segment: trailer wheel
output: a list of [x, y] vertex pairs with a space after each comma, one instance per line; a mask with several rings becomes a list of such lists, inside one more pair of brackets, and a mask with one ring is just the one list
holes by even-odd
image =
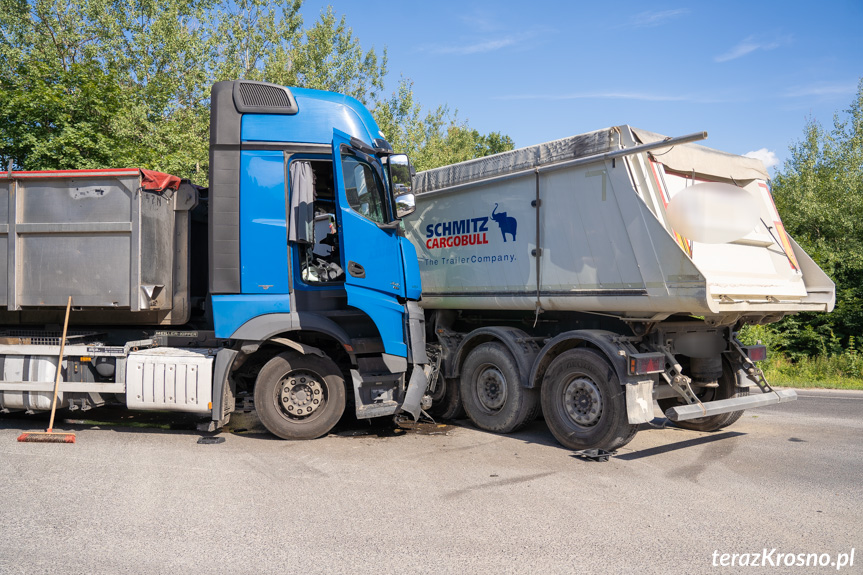
[[520, 429], [535, 419], [539, 410], [539, 399], [537, 390], [525, 388], [521, 385], [517, 367], [514, 359], [502, 344], [495, 342], [487, 342], [478, 346], [468, 354], [461, 371], [460, 392], [465, 411], [473, 423], [484, 430], [500, 433], [508, 433]]
[[[748, 388], [737, 388], [735, 373], [729, 362], [723, 358], [722, 363], [722, 375], [718, 381], [719, 386], [715, 388], [706, 388], [696, 396], [703, 402], [749, 396]], [[672, 423], [677, 427], [690, 430], [706, 432], [713, 431], [730, 426], [742, 417], [744, 410], [728, 413], [682, 421]], [[674, 397], [657, 400], [658, 405], [663, 412], [672, 407], [686, 404], [681, 398]]]
[[459, 379], [445, 378], [442, 372], [438, 372], [438, 379], [435, 391], [432, 395], [432, 407], [427, 411], [434, 417], [446, 420], [463, 418], [465, 414], [459, 388]]
[[614, 370], [600, 354], [589, 348], [577, 348], [563, 352], [551, 362], [544, 376], [542, 386], [542, 408], [545, 420], [556, 439], [565, 447], [576, 450], [598, 448], [610, 451], [617, 449], [631, 441], [637, 429], [637, 425], [629, 424], [626, 406], [625, 391]]
[[344, 380], [337, 366], [330, 359], [312, 355], [303, 355], [293, 351], [287, 351], [274, 357], [265, 364], [258, 374], [254, 392], [254, 402], [258, 417], [270, 432], [283, 439], [313, 439], [323, 436], [331, 430], [342, 416], [346, 403]]

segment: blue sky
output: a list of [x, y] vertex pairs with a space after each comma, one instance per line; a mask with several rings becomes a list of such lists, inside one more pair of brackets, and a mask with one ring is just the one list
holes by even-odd
[[332, 4], [339, 15], [344, 15], [365, 49], [387, 47], [389, 59], [388, 93], [395, 90], [401, 75], [413, 79], [415, 96], [427, 109], [445, 103], [480, 132], [500, 131], [513, 137], [517, 148], [623, 123], [671, 136], [705, 130], [710, 138], [702, 144], [738, 154], [764, 150], [769, 161], [783, 162], [789, 155], [788, 147], [801, 137], [807, 117], [831, 127], [834, 113], [850, 106], [863, 72], [863, 0], [681, 2], [677, 3], [557, 1], [516, 2], [475, 0], [423, 2], [388, 2], [373, 0], [331, 3], [308, 0], [302, 8], [306, 24], [311, 25], [325, 5]]

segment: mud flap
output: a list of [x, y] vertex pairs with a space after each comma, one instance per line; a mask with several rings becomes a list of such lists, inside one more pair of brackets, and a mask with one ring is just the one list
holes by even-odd
[[626, 401], [628, 421], [631, 424], [647, 423], [653, 419], [653, 396], [652, 394], [654, 382], [651, 380], [630, 384], [626, 384]]
[[404, 401], [401, 407], [402, 411], [410, 413], [416, 422], [422, 410], [421, 407], [422, 398], [426, 391], [428, 383], [428, 379], [424, 369], [426, 366], [415, 364], [413, 368], [410, 380]]

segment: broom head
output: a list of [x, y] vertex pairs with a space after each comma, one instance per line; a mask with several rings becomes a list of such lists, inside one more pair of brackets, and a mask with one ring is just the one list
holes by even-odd
[[67, 433], [48, 431], [46, 432], [23, 432], [17, 439], [18, 442], [49, 443], [76, 443], [76, 437], [74, 433]]

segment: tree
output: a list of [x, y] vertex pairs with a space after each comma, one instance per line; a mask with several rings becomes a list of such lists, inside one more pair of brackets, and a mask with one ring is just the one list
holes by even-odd
[[791, 147], [791, 156], [774, 180], [773, 191], [776, 203], [788, 231], [835, 282], [837, 287], [837, 303], [833, 314], [808, 314], [787, 318], [776, 327], [785, 332], [789, 351], [814, 355], [823, 352], [835, 353], [853, 337], [859, 338], [863, 330], [863, 79], [861, 79], [854, 100], [844, 116], [834, 115], [832, 130], [825, 129], [813, 119], [806, 124], [803, 139]]
[[373, 110], [376, 121], [387, 139], [396, 151], [407, 153], [418, 170], [424, 170], [514, 149], [511, 137], [495, 132], [483, 135], [468, 126], [467, 122], [459, 122], [456, 111], [452, 113], [443, 105], [423, 114], [423, 107], [414, 99], [411, 81], [403, 78], [400, 82], [398, 89], [390, 98], [379, 103]]
[[[36, 169], [98, 168], [121, 161], [128, 149], [128, 144], [110, 136], [112, 120], [122, 107], [122, 98], [117, 83], [104, 73], [95, 72], [76, 62], [63, 71], [47, 70], [15, 85], [14, 89], [9, 89], [7, 82], [0, 83], [0, 151], [4, 170], [9, 159], [16, 165]], [[33, 68], [43, 71], [46, 67], [36, 63]]]
[[294, 78], [284, 84], [302, 86], [308, 88], [338, 92], [353, 97], [366, 104], [375, 103], [383, 86], [387, 68], [387, 56], [385, 47], [380, 60], [373, 49], [364, 53], [358, 39], [353, 36], [352, 29], [346, 26], [344, 15], [337, 23], [332, 7], [328, 7], [315, 25], [306, 32], [305, 41], [296, 48], [292, 70], [295, 74]]
[[301, 0], [240, 0], [218, 6], [208, 23], [216, 31], [215, 40], [211, 42], [212, 74], [215, 80], [225, 80], [239, 78], [257, 81], [265, 80], [277, 83], [291, 84], [296, 80], [292, 64], [292, 55], [295, 47], [302, 39]]
[[10, 160], [17, 166], [38, 169], [79, 167], [92, 168], [116, 161], [127, 149], [126, 142], [119, 142], [110, 136], [113, 118], [123, 107], [118, 78], [95, 58], [92, 48], [95, 32], [88, 14], [61, 0], [55, 3], [40, 0], [30, 4], [20, 0], [0, 0], [0, 155], [4, 164]]
[[481, 135], [442, 106], [421, 118], [421, 107], [413, 99], [410, 83], [404, 80], [390, 100], [380, 101], [387, 69], [386, 51], [364, 50], [350, 27], [328, 7], [309, 28], [303, 28], [302, 0], [0, 0], [0, 163], [11, 161], [18, 169], [53, 169], [139, 166], [172, 173], [206, 185], [208, 177], [209, 94], [213, 81], [241, 78], [340, 92], [354, 97], [374, 109], [397, 148], [412, 153], [419, 167], [428, 168], [512, 148], [512, 140], [497, 133]]
[[208, 168], [209, 90], [214, 81], [241, 77], [303, 87], [335, 89], [372, 103], [382, 88], [387, 56], [379, 58], [374, 50], [364, 51], [350, 29], [328, 9], [312, 27], [302, 29], [301, 0], [0, 0], [0, 162], [11, 160], [19, 169], [44, 169], [140, 166], [169, 172], [206, 185]]
[[208, 74], [197, 62], [207, 62], [207, 38], [200, 24], [207, 12], [206, 2], [177, 0], [172, 2], [105, 0], [0, 0], [0, 87], [0, 154], [22, 169], [125, 166], [141, 166], [170, 170], [186, 177], [200, 171], [200, 159], [206, 156], [206, 130], [193, 120], [205, 106], [207, 94], [202, 87]]

